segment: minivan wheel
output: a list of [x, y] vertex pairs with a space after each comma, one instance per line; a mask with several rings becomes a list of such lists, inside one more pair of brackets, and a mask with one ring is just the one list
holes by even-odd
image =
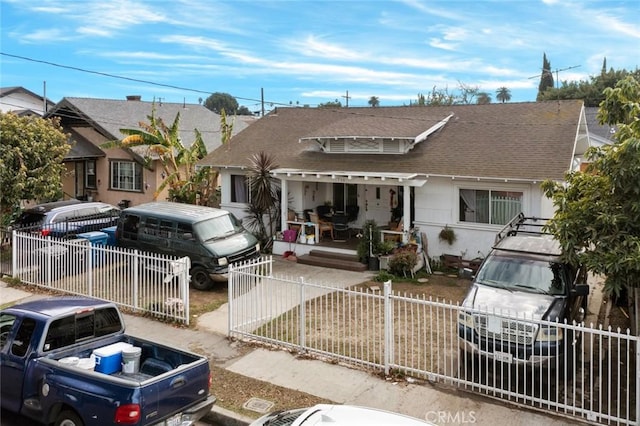
[[198, 290], [204, 291], [209, 290], [213, 287], [213, 282], [210, 277], [209, 274], [205, 268], [197, 266], [191, 269], [191, 283], [192, 287]]

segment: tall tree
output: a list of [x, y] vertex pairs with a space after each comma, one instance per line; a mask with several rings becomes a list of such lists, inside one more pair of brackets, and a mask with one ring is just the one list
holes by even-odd
[[0, 214], [3, 222], [8, 221], [23, 200], [50, 201], [61, 197], [62, 177], [65, 170], [63, 160], [70, 148], [67, 138], [59, 124], [59, 119], [45, 119], [35, 116], [19, 116], [13, 113], [0, 113], [0, 129], [2, 129], [2, 141], [0, 145]]
[[208, 109], [216, 113], [220, 114], [224, 110], [227, 115], [236, 115], [239, 107], [237, 100], [234, 97], [227, 93], [216, 92], [209, 96], [204, 102], [204, 106]]
[[540, 81], [538, 89], [537, 100], [540, 101], [544, 93], [549, 89], [554, 89], [554, 81], [553, 74], [551, 69], [551, 65], [546, 56], [546, 52], [543, 55], [543, 64], [540, 76]]
[[375, 96], [371, 96], [369, 100], [368, 99], [368, 104], [372, 107], [378, 107], [380, 103], [379, 98]]
[[496, 99], [502, 103], [508, 102], [511, 98], [511, 94], [509, 89], [506, 87], [500, 87], [496, 92]]
[[[549, 181], [544, 182], [542, 187], [546, 195], [552, 199], [557, 211], [548, 226], [563, 247], [572, 249], [566, 251], [565, 258], [574, 265], [583, 264], [591, 271], [605, 277], [605, 292], [611, 295], [621, 295], [635, 290], [636, 312], [640, 304], [640, 250], [640, 173], [640, 81], [630, 76], [617, 83], [616, 89], [609, 88], [605, 90], [605, 100], [601, 103], [598, 117], [601, 123], [615, 124], [618, 128], [615, 136], [615, 143], [601, 148], [590, 148], [585, 155], [590, 162], [586, 171], [571, 172], [566, 177], [566, 184]], [[638, 318], [636, 314], [635, 331], [638, 332]]]

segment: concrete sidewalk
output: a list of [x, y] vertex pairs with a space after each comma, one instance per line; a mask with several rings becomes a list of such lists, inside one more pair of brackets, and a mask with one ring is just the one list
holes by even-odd
[[[558, 426], [578, 423], [565, 418], [553, 417], [524, 408], [520, 409], [455, 389], [448, 389], [427, 383], [423, 384], [389, 381], [364, 371], [336, 364], [296, 357], [288, 352], [260, 349], [240, 350], [242, 343], [232, 342], [226, 338], [227, 328], [226, 307], [199, 317], [196, 329], [177, 329], [167, 324], [144, 317], [125, 315], [127, 333], [161, 343], [207, 354], [215, 362], [234, 372], [280, 386], [300, 391], [343, 404], [362, 405], [402, 413], [440, 425], [465, 424], [491, 425], [505, 423], [512, 425], [548, 425]], [[332, 270], [280, 261], [273, 268], [286, 267], [288, 275], [301, 276], [336, 282], [340, 281], [361, 282], [367, 280], [371, 274]], [[208, 420], [225, 425], [247, 425], [250, 419], [215, 406]], [[10, 287], [0, 282], [0, 303], [5, 304], [40, 296]]]

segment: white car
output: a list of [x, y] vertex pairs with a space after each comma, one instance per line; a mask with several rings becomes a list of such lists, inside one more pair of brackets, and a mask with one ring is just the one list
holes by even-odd
[[433, 424], [415, 418], [387, 411], [364, 407], [345, 405], [318, 404], [312, 407], [283, 411], [277, 411], [266, 415], [253, 422], [250, 426], [319, 426], [323, 425], [338, 426], [421, 426]]

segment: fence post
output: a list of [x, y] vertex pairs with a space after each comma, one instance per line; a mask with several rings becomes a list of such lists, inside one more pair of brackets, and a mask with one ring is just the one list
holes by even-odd
[[299, 320], [299, 342], [301, 349], [306, 348], [305, 321], [306, 312], [305, 295], [305, 286], [304, 277], [300, 277], [300, 278], [298, 283], [300, 287]]
[[17, 262], [18, 255], [17, 254], [17, 231], [13, 230], [11, 231], [12, 237], [11, 235], [12, 241], [12, 263], [11, 276], [15, 278], [17, 274], [18, 269]]
[[[95, 265], [94, 258], [97, 252], [95, 252], [91, 242], [87, 240], [87, 248], [86, 252], [88, 257], [87, 270], [88, 292], [89, 296], [93, 296], [93, 269]], [[68, 246], [70, 253], [71, 251], [71, 243]]]
[[384, 332], [384, 370], [385, 376], [388, 376], [390, 372], [390, 366], [392, 355], [393, 345], [393, 341], [392, 331], [393, 327], [392, 318], [392, 308], [390, 294], [391, 296], [391, 280], [389, 280], [384, 282], [383, 286], [384, 320], [383, 324]]
[[134, 258], [134, 268], [133, 275], [134, 279], [133, 294], [133, 303], [134, 309], [138, 309], [138, 303], [140, 280], [141, 270], [140, 266], [139, 251], [136, 249], [133, 250]]
[[182, 261], [184, 264], [183, 271], [180, 278], [181, 284], [181, 288], [185, 320], [186, 325], [189, 325], [190, 319], [190, 312], [189, 308], [190, 300], [189, 290], [190, 280], [190, 273], [189, 275], [190, 267], [190, 257], [183, 257]]
[[236, 282], [236, 274], [235, 270], [236, 268], [232, 262], [229, 266], [228, 289], [228, 331], [227, 333], [230, 338], [233, 327], [233, 321], [232, 321], [234, 314], [234, 301], [233, 297], [234, 293], [234, 289]]

